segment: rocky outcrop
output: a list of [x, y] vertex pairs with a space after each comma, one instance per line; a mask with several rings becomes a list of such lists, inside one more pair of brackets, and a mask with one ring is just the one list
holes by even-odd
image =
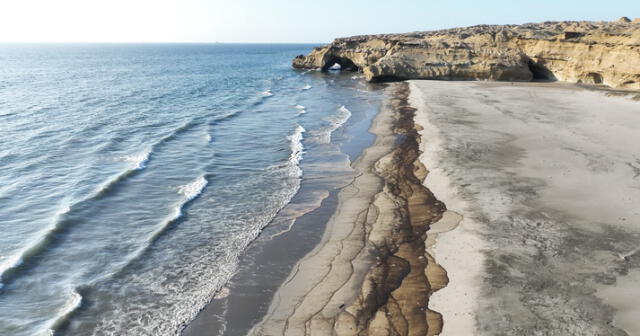
[[492, 80], [527, 81], [534, 79], [556, 80], [577, 83], [602, 84], [617, 88], [640, 89], [640, 21], [622, 18], [614, 22], [549, 22], [519, 25], [485, 25], [428, 32], [359, 36], [338, 39], [327, 45], [315, 48], [310, 54], [297, 56], [292, 62], [295, 68], [318, 68], [325, 71], [337, 62], [344, 70], [361, 71], [369, 81], [416, 79]]

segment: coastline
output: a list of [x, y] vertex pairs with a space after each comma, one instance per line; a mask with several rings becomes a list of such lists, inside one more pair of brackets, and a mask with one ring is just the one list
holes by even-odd
[[[244, 270], [269, 283], [273, 299], [261, 305], [262, 315], [256, 313], [244, 327], [252, 335], [497, 335], [503, 333], [539, 332], [551, 335], [564, 335], [591, 328], [588, 335], [628, 335], [640, 330], [632, 317], [636, 311], [625, 292], [637, 293], [633, 286], [640, 278], [637, 243], [640, 233], [631, 225], [639, 216], [629, 205], [640, 199], [633, 162], [620, 161], [623, 156], [633, 161], [632, 147], [624, 146], [609, 153], [591, 137], [611, 145], [620, 144], [621, 136], [633, 137], [629, 128], [640, 116], [632, 113], [638, 103], [626, 98], [607, 96], [606, 92], [560, 83], [520, 83], [413, 81], [389, 84], [385, 91], [386, 99], [368, 131], [376, 137], [351, 166], [355, 171], [353, 182], [333, 192], [317, 210], [304, 216], [283, 237], [284, 250], [299, 237], [294, 233], [312, 229], [316, 240], [307, 240], [309, 251], [289, 268], [281, 270], [282, 280], [274, 281], [250, 264]], [[630, 199], [612, 199], [606, 190], [612, 183], [623, 189]], [[585, 210], [581, 202], [605, 204]], [[615, 107], [616, 114], [604, 115], [599, 111]], [[326, 227], [304, 224], [307, 216], [309, 223], [326, 223]], [[595, 191], [593, 200], [579, 196]], [[249, 299], [238, 312], [256, 302]], [[263, 262], [268, 265], [271, 253], [265, 253]], [[626, 218], [616, 223], [623, 210]], [[236, 322], [247, 318], [240, 313]], [[562, 175], [563, 182], [552, 179]], [[569, 122], [570, 128], [558, 129]], [[598, 160], [611, 165], [605, 168]]]
[[[309, 129], [304, 144], [304, 156], [301, 162], [303, 173], [300, 190], [241, 255], [236, 273], [183, 331], [181, 335], [245, 335], [266, 313], [275, 291], [286, 278], [295, 264], [319, 243], [329, 218], [334, 213], [338, 190], [352, 181], [356, 173], [351, 167], [351, 162], [361, 155], [362, 151], [373, 143], [375, 137], [367, 131], [385, 96], [383, 89], [386, 85], [369, 84], [352, 78], [348, 73], [331, 80], [331, 85], [334, 89], [343, 91], [348, 98], [334, 103], [337, 109], [349, 116], [336, 121], [333, 114], [325, 115], [324, 120], [330, 122], [331, 134], [321, 133], [325, 128], [317, 130]], [[323, 110], [323, 105], [307, 103], [302, 106], [296, 106], [296, 110], [305, 107], [310, 114], [321, 115], [331, 110]], [[321, 91], [314, 93], [325, 102]], [[320, 74], [310, 74], [316, 77]]]
[[414, 108], [408, 104], [409, 88], [408, 83], [397, 83], [390, 86], [391, 96], [374, 120], [370, 132], [376, 135], [375, 143], [365, 150], [353, 166], [359, 174], [351, 184], [339, 191], [336, 211], [329, 221], [321, 242], [295, 266], [294, 271], [278, 290], [266, 316], [252, 331], [251, 335], [324, 335], [389, 334], [393, 332], [402, 335], [436, 335], [440, 332], [441, 316], [428, 308], [429, 295], [446, 284], [446, 274], [425, 250], [426, 233], [430, 224], [438, 222], [446, 208], [421, 184], [427, 172], [418, 159], [420, 140], [413, 121]]

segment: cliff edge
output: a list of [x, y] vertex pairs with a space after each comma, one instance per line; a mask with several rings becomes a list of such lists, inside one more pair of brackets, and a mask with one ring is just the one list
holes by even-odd
[[640, 19], [622, 18], [614, 22], [548, 22], [518, 25], [484, 25], [427, 32], [357, 36], [337, 39], [328, 45], [317, 47], [307, 56], [299, 55], [292, 61], [295, 68], [318, 68], [324, 71], [338, 63], [342, 70], [361, 71], [369, 81], [380, 81], [414, 79], [483, 80], [529, 81], [539, 79], [591, 84], [603, 84], [615, 88], [640, 89]]

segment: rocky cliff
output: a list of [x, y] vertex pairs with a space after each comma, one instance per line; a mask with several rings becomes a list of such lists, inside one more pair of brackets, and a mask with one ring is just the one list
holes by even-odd
[[295, 68], [318, 68], [325, 71], [337, 63], [344, 70], [361, 71], [369, 81], [416, 79], [492, 80], [527, 81], [538, 79], [556, 80], [577, 83], [602, 84], [617, 88], [640, 89], [640, 20], [621, 19], [614, 22], [549, 22], [519, 25], [485, 25], [428, 32], [359, 36], [338, 39], [327, 45], [315, 48], [310, 54], [297, 56], [292, 62]]

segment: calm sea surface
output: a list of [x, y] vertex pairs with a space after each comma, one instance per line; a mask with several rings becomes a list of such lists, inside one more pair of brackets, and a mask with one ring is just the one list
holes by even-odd
[[51, 334], [96, 335], [172, 335], [178, 333], [212, 298], [238, 268], [238, 256], [298, 191], [303, 179], [348, 177], [348, 164], [358, 153], [349, 153], [350, 138], [340, 133], [378, 108], [381, 98], [370, 86], [354, 75], [293, 70], [289, 64], [295, 55], [309, 52], [311, 45], [116, 45], [0, 45], [0, 335], [46, 335]]

